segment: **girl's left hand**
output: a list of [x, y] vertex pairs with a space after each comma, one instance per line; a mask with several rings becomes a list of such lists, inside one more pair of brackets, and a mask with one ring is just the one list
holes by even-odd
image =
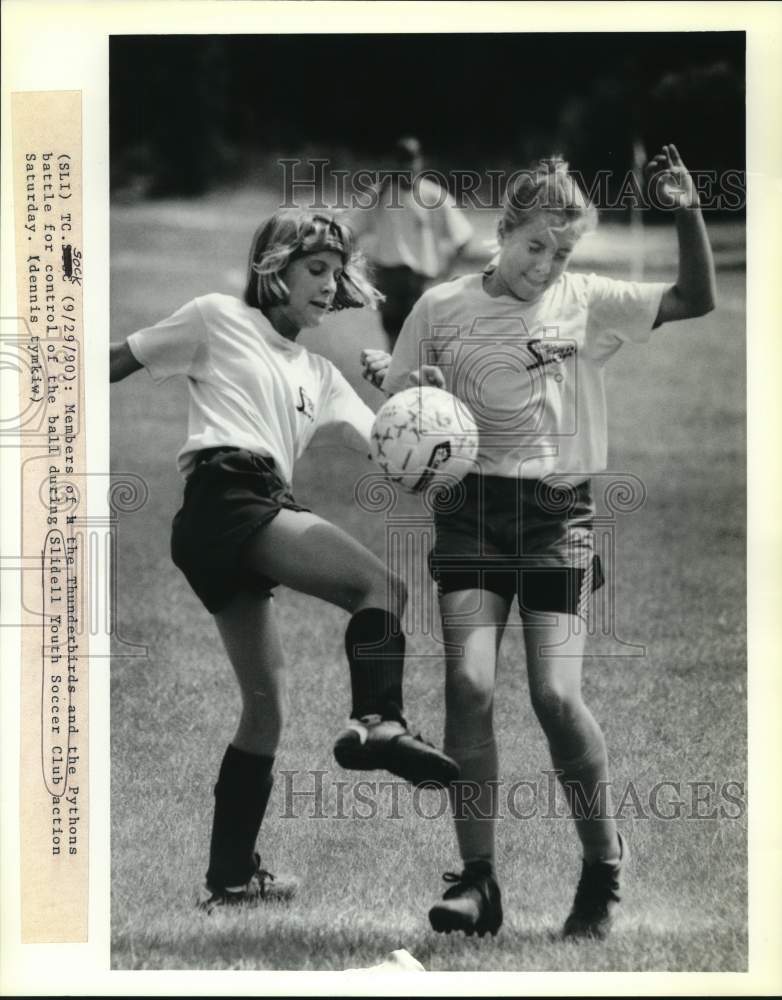
[[662, 151], [650, 160], [645, 169], [647, 181], [652, 195], [653, 203], [666, 208], [699, 208], [699, 197], [693, 179], [683, 162], [675, 145], [670, 144], [662, 146]]
[[361, 353], [361, 357], [362, 373], [363, 377], [377, 388], [381, 389], [387, 372], [390, 365], [391, 355], [384, 351], [376, 349], [364, 349]]

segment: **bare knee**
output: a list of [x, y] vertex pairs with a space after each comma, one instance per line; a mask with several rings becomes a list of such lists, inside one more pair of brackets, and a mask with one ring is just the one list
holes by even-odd
[[480, 672], [471, 670], [464, 665], [449, 669], [446, 687], [446, 703], [449, 727], [456, 727], [464, 725], [475, 726], [491, 730], [494, 696], [494, 685], [492, 679], [481, 676]]
[[249, 693], [242, 691], [242, 714], [254, 727], [259, 729], [275, 727], [281, 727], [285, 712], [287, 701], [287, 693], [283, 684], [279, 682], [273, 686], [257, 689]]
[[278, 684], [270, 689], [256, 689], [252, 693], [242, 692], [242, 709], [234, 745], [249, 752], [274, 755], [279, 744], [286, 714], [287, 694], [284, 684]]
[[531, 691], [532, 706], [545, 733], [550, 736], [569, 731], [586, 708], [579, 692], [551, 682], [537, 684]]

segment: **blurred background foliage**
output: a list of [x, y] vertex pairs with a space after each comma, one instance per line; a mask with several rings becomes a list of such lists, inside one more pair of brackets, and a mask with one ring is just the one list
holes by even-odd
[[415, 134], [422, 140], [428, 166], [441, 170], [513, 170], [543, 155], [561, 152], [590, 184], [599, 171], [610, 171], [608, 194], [615, 198], [627, 173], [646, 149], [651, 156], [664, 141], [675, 141], [691, 170], [744, 170], [745, 102], [745, 38], [742, 32], [602, 33], [546, 34], [114, 36], [111, 41], [111, 179], [114, 198], [198, 196], [220, 187], [242, 185], [281, 186], [279, 158], [327, 156], [335, 169], [382, 168], [384, 150], [399, 134]]

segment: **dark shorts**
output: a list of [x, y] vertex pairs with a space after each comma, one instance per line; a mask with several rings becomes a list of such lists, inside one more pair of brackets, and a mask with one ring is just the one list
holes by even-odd
[[386, 296], [385, 300], [380, 306], [381, 319], [385, 331], [393, 343], [398, 335], [405, 320], [415, 304], [426, 288], [429, 281], [427, 277], [414, 271], [407, 266], [387, 267], [376, 265], [374, 269], [374, 284]]
[[299, 511], [309, 510], [297, 504], [284, 481], [279, 476], [273, 459], [257, 456], [247, 450], [227, 447], [208, 449], [197, 454], [195, 468], [186, 481], [183, 503], [173, 520], [171, 543], [172, 558], [206, 608], [213, 614], [224, 608], [239, 591], [246, 590], [267, 594], [277, 583], [270, 578], [248, 570], [242, 565], [247, 543], [253, 533], [269, 523], [283, 508]]
[[441, 595], [459, 590], [484, 589], [511, 599], [518, 595], [520, 611], [543, 611], [581, 614], [591, 593], [605, 583], [600, 560], [594, 551], [593, 522], [595, 509], [588, 480], [572, 486], [552, 480], [526, 480], [468, 475], [461, 485], [442, 495], [435, 512], [435, 542], [429, 558], [431, 572]]

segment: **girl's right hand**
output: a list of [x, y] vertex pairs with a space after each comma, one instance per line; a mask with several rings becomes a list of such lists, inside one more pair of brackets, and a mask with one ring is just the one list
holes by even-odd
[[410, 373], [408, 380], [410, 386], [431, 386], [442, 389], [445, 389], [445, 378], [440, 368], [434, 365], [422, 365], [419, 369]]
[[391, 361], [391, 355], [384, 351], [375, 349], [364, 349], [361, 353], [362, 376], [377, 388], [381, 389]]

